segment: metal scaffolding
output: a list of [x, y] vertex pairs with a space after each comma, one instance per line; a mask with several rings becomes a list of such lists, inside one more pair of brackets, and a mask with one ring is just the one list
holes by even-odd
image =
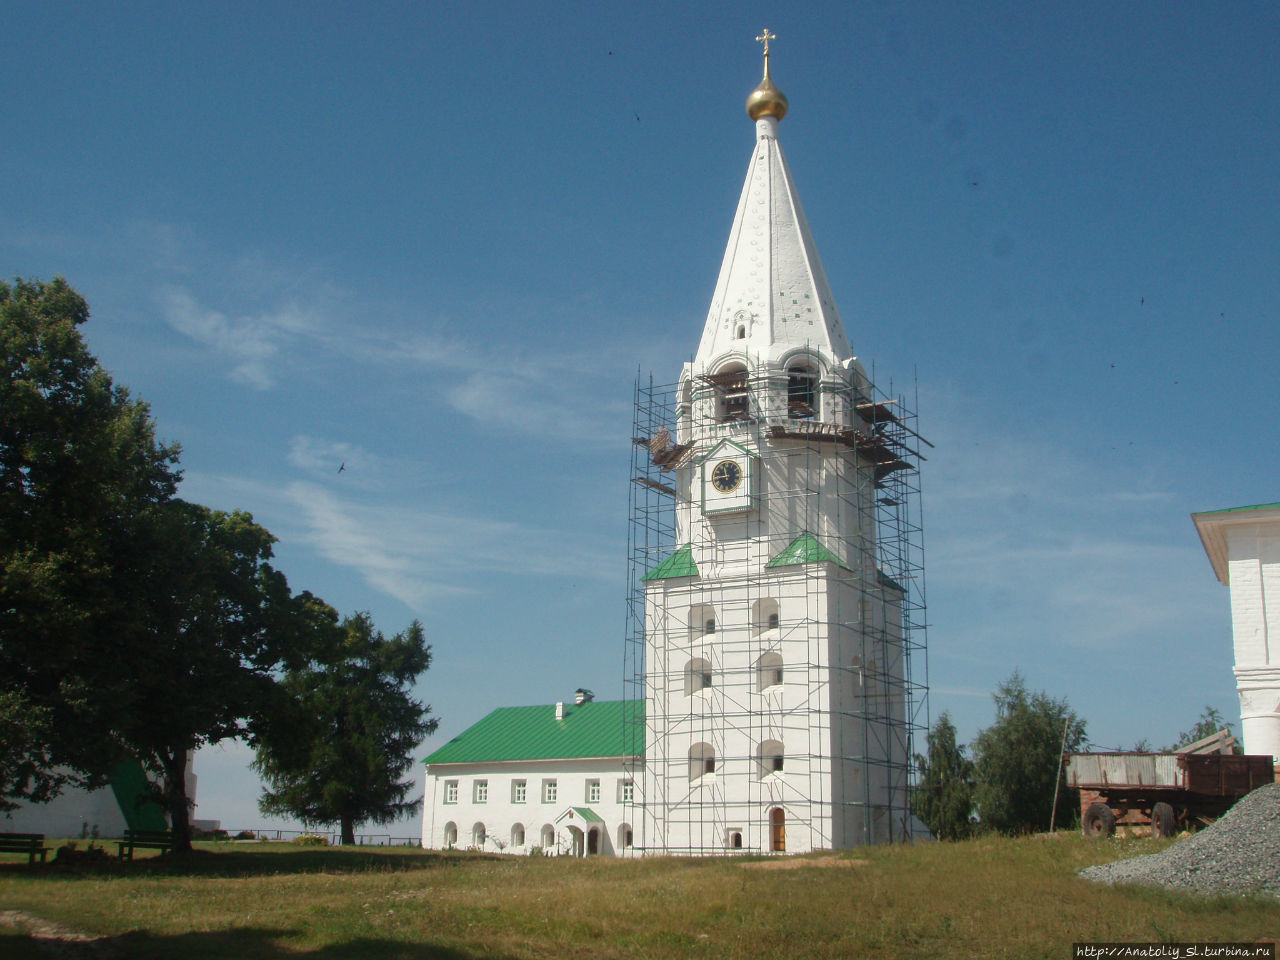
[[[924, 559], [920, 467], [927, 441], [918, 433], [914, 402], [880, 391], [857, 367], [847, 380], [738, 371], [662, 385], [636, 381], [630, 491], [627, 621], [624, 664], [628, 754], [641, 758], [630, 773], [638, 786], [628, 820], [636, 826], [636, 852], [703, 854], [841, 848], [907, 837], [915, 739], [928, 728]], [[753, 452], [768, 483], [756, 508], [742, 516], [743, 536], [719, 542], [709, 524], [695, 522], [692, 471], [725, 438]], [[646, 577], [684, 551], [703, 558], [710, 575], [688, 577], [677, 610]], [[681, 531], [702, 531], [702, 542], [678, 543]]]

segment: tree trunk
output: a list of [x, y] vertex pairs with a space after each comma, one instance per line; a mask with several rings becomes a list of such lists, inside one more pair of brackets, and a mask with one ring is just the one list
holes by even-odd
[[185, 777], [187, 754], [186, 749], [180, 749], [165, 757], [165, 793], [174, 843], [173, 849], [175, 854], [183, 855], [192, 853], [191, 841], [190, 804], [185, 791]]
[[341, 845], [352, 845], [355, 843], [354, 830], [355, 820], [346, 814], [341, 817]]

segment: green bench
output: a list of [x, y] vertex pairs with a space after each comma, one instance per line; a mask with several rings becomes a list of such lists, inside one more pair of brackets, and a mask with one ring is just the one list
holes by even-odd
[[168, 830], [154, 831], [125, 829], [124, 840], [116, 841], [118, 848], [118, 854], [121, 860], [132, 860], [134, 848], [155, 849], [160, 850], [162, 854], [173, 851], [173, 837], [172, 832]]
[[46, 862], [47, 850], [43, 843], [45, 838], [44, 834], [14, 833], [0, 833], [0, 853], [16, 853], [28, 855], [28, 865], [34, 864], [37, 855], [41, 862]]

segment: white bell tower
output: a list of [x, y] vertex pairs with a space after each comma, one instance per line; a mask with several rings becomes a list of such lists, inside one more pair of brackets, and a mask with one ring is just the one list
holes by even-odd
[[777, 136], [789, 103], [770, 78], [766, 29], [763, 79], [746, 103], [756, 130], [752, 156], [697, 353], [669, 395], [652, 386], [637, 389], [635, 488], [632, 505], [633, 630], [628, 651], [638, 732], [643, 725], [644, 773], [637, 846], [646, 852], [695, 854], [826, 849], [899, 839], [907, 828], [910, 742], [925, 690], [912, 673], [912, 652], [923, 677], [923, 590], [917, 477], [922, 441], [910, 425], [914, 417], [878, 392], [854, 357]]

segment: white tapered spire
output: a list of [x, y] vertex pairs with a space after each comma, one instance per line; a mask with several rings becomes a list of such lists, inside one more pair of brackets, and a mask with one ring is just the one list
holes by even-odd
[[731, 353], [744, 354], [764, 360], [774, 360], [796, 347], [806, 347], [841, 362], [853, 355], [778, 138], [778, 126], [789, 105], [769, 76], [768, 41], [776, 38], [766, 30], [759, 39], [765, 43], [764, 79], [748, 99], [747, 111], [755, 122], [757, 138], [695, 363], [704, 367]]

